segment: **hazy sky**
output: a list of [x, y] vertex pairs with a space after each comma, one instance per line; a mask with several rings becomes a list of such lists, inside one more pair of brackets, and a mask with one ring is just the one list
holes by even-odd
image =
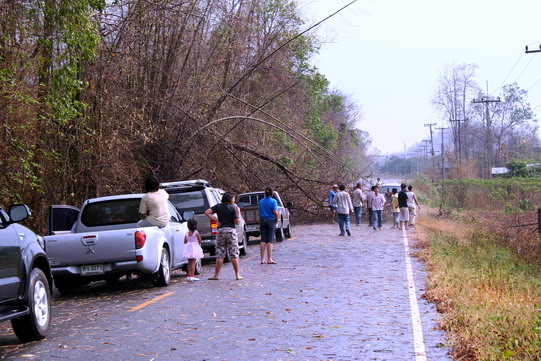
[[[368, 0], [359, 0], [317, 28], [317, 35], [325, 41], [313, 64], [331, 81], [331, 86], [350, 96], [363, 109], [364, 117], [357, 127], [369, 132], [373, 140], [372, 145], [383, 153], [403, 152], [405, 143], [408, 147], [429, 137], [429, 130], [423, 124], [436, 121], [440, 128], [442, 120], [430, 103], [437, 85], [437, 79], [444, 66], [472, 62], [479, 66], [475, 80], [486, 93], [487, 80], [489, 95], [500, 96], [500, 85], [516, 82], [529, 93], [528, 99], [536, 114], [541, 114], [541, 53], [524, 54], [525, 45], [538, 49], [541, 42], [541, 0]], [[347, 0], [300, 0], [308, 27], [351, 2]]]

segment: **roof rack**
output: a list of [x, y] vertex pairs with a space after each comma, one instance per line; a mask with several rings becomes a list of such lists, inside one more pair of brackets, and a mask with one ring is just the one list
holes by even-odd
[[160, 183], [160, 188], [168, 190], [173, 190], [178, 189], [178, 190], [194, 188], [202, 188], [211, 187], [209, 182], [205, 180], [201, 179], [197, 179], [195, 180], [177, 181]]

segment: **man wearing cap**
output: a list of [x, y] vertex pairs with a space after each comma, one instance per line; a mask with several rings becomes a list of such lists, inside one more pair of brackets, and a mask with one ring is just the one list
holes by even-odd
[[338, 185], [334, 184], [329, 192], [328, 197], [329, 208], [331, 212], [331, 218], [333, 223], [336, 223], [336, 207], [334, 204], [334, 199], [337, 193], [338, 189]]

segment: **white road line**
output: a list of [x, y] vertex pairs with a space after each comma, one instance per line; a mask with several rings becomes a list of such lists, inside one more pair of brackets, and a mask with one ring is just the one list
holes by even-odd
[[409, 243], [407, 232], [403, 229], [404, 248], [405, 252], [406, 268], [408, 284], [411, 313], [413, 332], [414, 341], [415, 361], [425, 361], [427, 360], [422, 326], [417, 298], [416, 290], [411, 263]]

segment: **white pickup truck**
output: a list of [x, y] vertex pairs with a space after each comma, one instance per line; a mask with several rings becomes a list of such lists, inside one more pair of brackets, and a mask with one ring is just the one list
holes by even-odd
[[[251, 236], [260, 237], [260, 220], [258, 203], [265, 197], [264, 191], [257, 191], [259, 192], [244, 193], [239, 195], [237, 199], [237, 204], [241, 210], [241, 213], [246, 225], [246, 232], [247, 238]], [[279, 217], [276, 225], [275, 238], [277, 242], [281, 242], [286, 238], [291, 238], [291, 219], [289, 209], [293, 207], [293, 202], [283, 202], [278, 192], [274, 191], [273, 198], [277, 201]]]
[[[148, 276], [157, 286], [167, 286], [170, 281], [170, 269], [187, 267], [187, 259], [183, 257], [184, 237], [188, 230], [184, 219], [179, 214], [173, 205], [169, 202], [170, 222], [166, 227], [136, 227], [139, 220], [139, 206], [143, 194], [130, 194], [87, 199], [80, 209], [70, 206], [50, 206], [48, 218], [49, 235], [44, 238], [55, 285], [61, 294], [70, 294], [78, 287], [96, 280], [115, 282], [125, 275], [136, 274], [140, 276]], [[200, 274], [201, 264], [200, 259], [196, 264], [196, 274]], [[184, 217], [189, 218], [194, 212], [185, 212]]]

